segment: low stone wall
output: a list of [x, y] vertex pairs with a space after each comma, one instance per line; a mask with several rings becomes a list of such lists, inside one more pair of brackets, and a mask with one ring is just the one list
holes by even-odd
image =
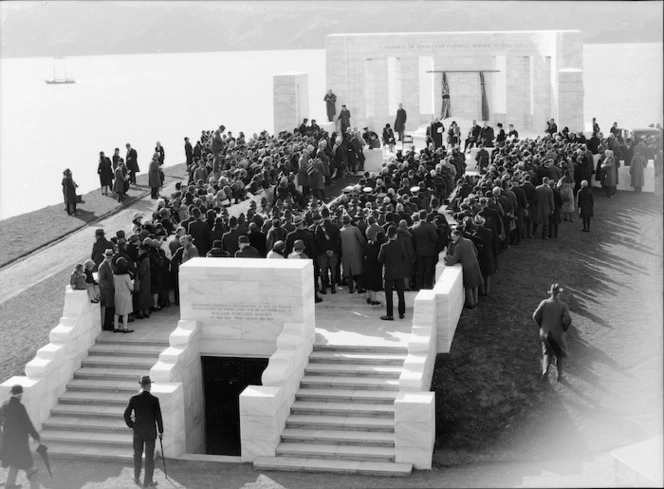
[[[631, 186], [631, 177], [629, 172], [630, 168], [629, 166], [625, 166], [625, 161], [621, 161], [618, 170], [618, 181], [617, 190], [626, 191], [634, 191], [634, 187]], [[642, 192], [649, 192], [654, 193], [655, 189], [655, 166], [653, 160], [649, 160], [646, 168], [644, 168], [644, 184], [642, 188]], [[596, 181], [596, 174], [592, 176], [591, 186], [602, 188], [601, 181]], [[598, 154], [593, 156], [594, 160], [594, 169], [596, 167], [601, 155]]]
[[170, 418], [175, 424], [168, 427], [164, 418], [166, 432], [171, 433], [168, 441], [173, 444], [167, 452], [170, 456], [176, 457], [187, 453], [205, 453], [205, 431], [204, 398], [202, 380], [202, 371], [199, 342], [201, 333], [197, 321], [180, 320], [176, 328], [169, 337], [170, 346], [161, 353], [157, 362], [150, 371], [150, 375], [156, 386], [168, 385], [170, 390], [164, 394], [170, 397], [166, 401], [162, 401], [162, 412], [165, 404], [171, 407]]
[[268, 366], [262, 376], [262, 386], [249, 386], [240, 394], [241, 456], [243, 461], [251, 462], [260, 456], [274, 456], [288, 417], [311, 353], [315, 339], [315, 326], [298, 323], [286, 323], [282, 332], [277, 339], [277, 351], [270, 357]]
[[95, 343], [95, 339], [101, 331], [100, 304], [91, 304], [86, 291], [72, 290], [70, 286], [66, 286], [63, 314], [58, 325], [49, 334], [50, 343], [38, 350], [35, 358], [25, 365], [25, 376], [14, 376], [0, 385], [0, 399], [9, 398], [11, 385], [20, 384], [24, 387], [23, 402], [36, 429], [40, 431], [42, 423], [50, 416], [50, 410], [57, 405], [59, 397], [65, 392], [67, 383], [72, 380], [74, 372], [81, 366], [81, 361], [87, 356], [89, 348]]
[[460, 264], [448, 267], [443, 264], [442, 258], [436, 273], [437, 279], [433, 289], [421, 289], [415, 298], [412, 330], [408, 345], [408, 352], [399, 381], [399, 393], [395, 402], [395, 462], [412, 463], [416, 469], [430, 469], [435, 439], [435, 395], [430, 390], [437, 353], [449, 353], [456, 327], [463, 307], [465, 295], [463, 285], [462, 268]]

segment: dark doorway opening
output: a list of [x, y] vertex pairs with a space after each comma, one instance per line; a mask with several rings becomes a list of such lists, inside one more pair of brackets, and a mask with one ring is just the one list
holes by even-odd
[[202, 363], [205, 403], [206, 447], [206, 454], [241, 456], [240, 428], [239, 395], [249, 385], [261, 385], [261, 376], [268, 364], [268, 359], [219, 357], [202, 356]]

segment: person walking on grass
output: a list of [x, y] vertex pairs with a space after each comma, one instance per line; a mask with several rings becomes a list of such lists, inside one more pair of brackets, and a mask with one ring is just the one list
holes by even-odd
[[567, 304], [561, 301], [559, 297], [560, 293], [564, 290], [558, 283], [553, 283], [548, 290], [550, 297], [539, 304], [533, 314], [533, 319], [539, 327], [539, 334], [542, 351], [542, 368], [541, 379], [543, 380], [547, 378], [549, 367], [554, 357], [557, 368], [557, 380], [559, 383], [562, 379], [562, 359], [567, 356], [567, 347], [565, 334], [573, 322]]
[[577, 207], [579, 212], [579, 216], [582, 218], [583, 224], [582, 232], [590, 232], [590, 221], [594, 214], [594, 200], [592, 191], [588, 185], [588, 181], [584, 179], [581, 183], [581, 188], [577, 195]]
[[10, 393], [12, 397], [0, 407], [0, 425], [3, 435], [2, 445], [0, 449], [0, 458], [4, 468], [9, 467], [6, 481], [3, 486], [7, 489], [19, 489], [22, 484], [15, 484], [19, 469], [25, 471], [31, 489], [36, 489], [41, 486], [34, 476], [39, 469], [33, 467], [33, 461], [28, 441], [28, 435], [39, 443], [40, 437], [33, 425], [21, 400], [24, 388], [19, 384], [12, 386]]
[[124, 419], [127, 426], [133, 430], [134, 466], [134, 482], [140, 486], [140, 475], [142, 467], [143, 452], [145, 451], [145, 469], [143, 487], [155, 487], [158, 483], [153, 481], [154, 467], [154, 453], [157, 433], [161, 441], [163, 434], [163, 422], [159, 399], [151, 394], [151, 380], [149, 376], [144, 376], [138, 381], [142, 392], [131, 397], [124, 413]]

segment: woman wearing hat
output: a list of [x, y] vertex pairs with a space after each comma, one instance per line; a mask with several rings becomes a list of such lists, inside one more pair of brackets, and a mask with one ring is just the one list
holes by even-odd
[[74, 214], [75, 215], [77, 211], [76, 207], [77, 203], [77, 199], [76, 192], [77, 184], [73, 180], [72, 173], [69, 169], [65, 169], [63, 173], [62, 185], [63, 189], [63, 193], [65, 208], [66, 212], [70, 215]]
[[2, 462], [2, 467], [9, 467], [5, 484], [6, 489], [15, 489], [20, 488], [21, 484], [16, 484], [16, 478], [19, 470], [24, 470], [31, 489], [36, 489], [41, 486], [34, 476], [38, 469], [33, 467], [33, 461], [28, 441], [28, 435], [39, 443], [40, 437], [35, 429], [21, 400], [24, 388], [19, 384], [12, 386], [10, 393], [12, 397], [0, 407], [0, 420], [2, 424], [3, 442], [0, 448], [0, 458]]
[[[114, 326], [114, 332], [132, 333], [133, 330], [128, 329], [128, 315], [133, 311], [132, 302], [132, 295], [134, 288], [132, 281], [129, 275], [127, 262], [123, 257], [117, 261], [117, 265], [114, 277], [113, 276], [115, 294], [114, 299], [115, 303]], [[122, 329], [119, 328], [119, 323], [122, 323]]]

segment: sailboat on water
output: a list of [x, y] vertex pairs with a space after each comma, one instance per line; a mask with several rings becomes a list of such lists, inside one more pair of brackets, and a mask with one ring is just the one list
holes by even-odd
[[53, 63], [53, 78], [44, 81], [48, 84], [71, 84], [76, 83], [75, 79], [67, 76], [66, 65], [63, 57], [55, 57]]

